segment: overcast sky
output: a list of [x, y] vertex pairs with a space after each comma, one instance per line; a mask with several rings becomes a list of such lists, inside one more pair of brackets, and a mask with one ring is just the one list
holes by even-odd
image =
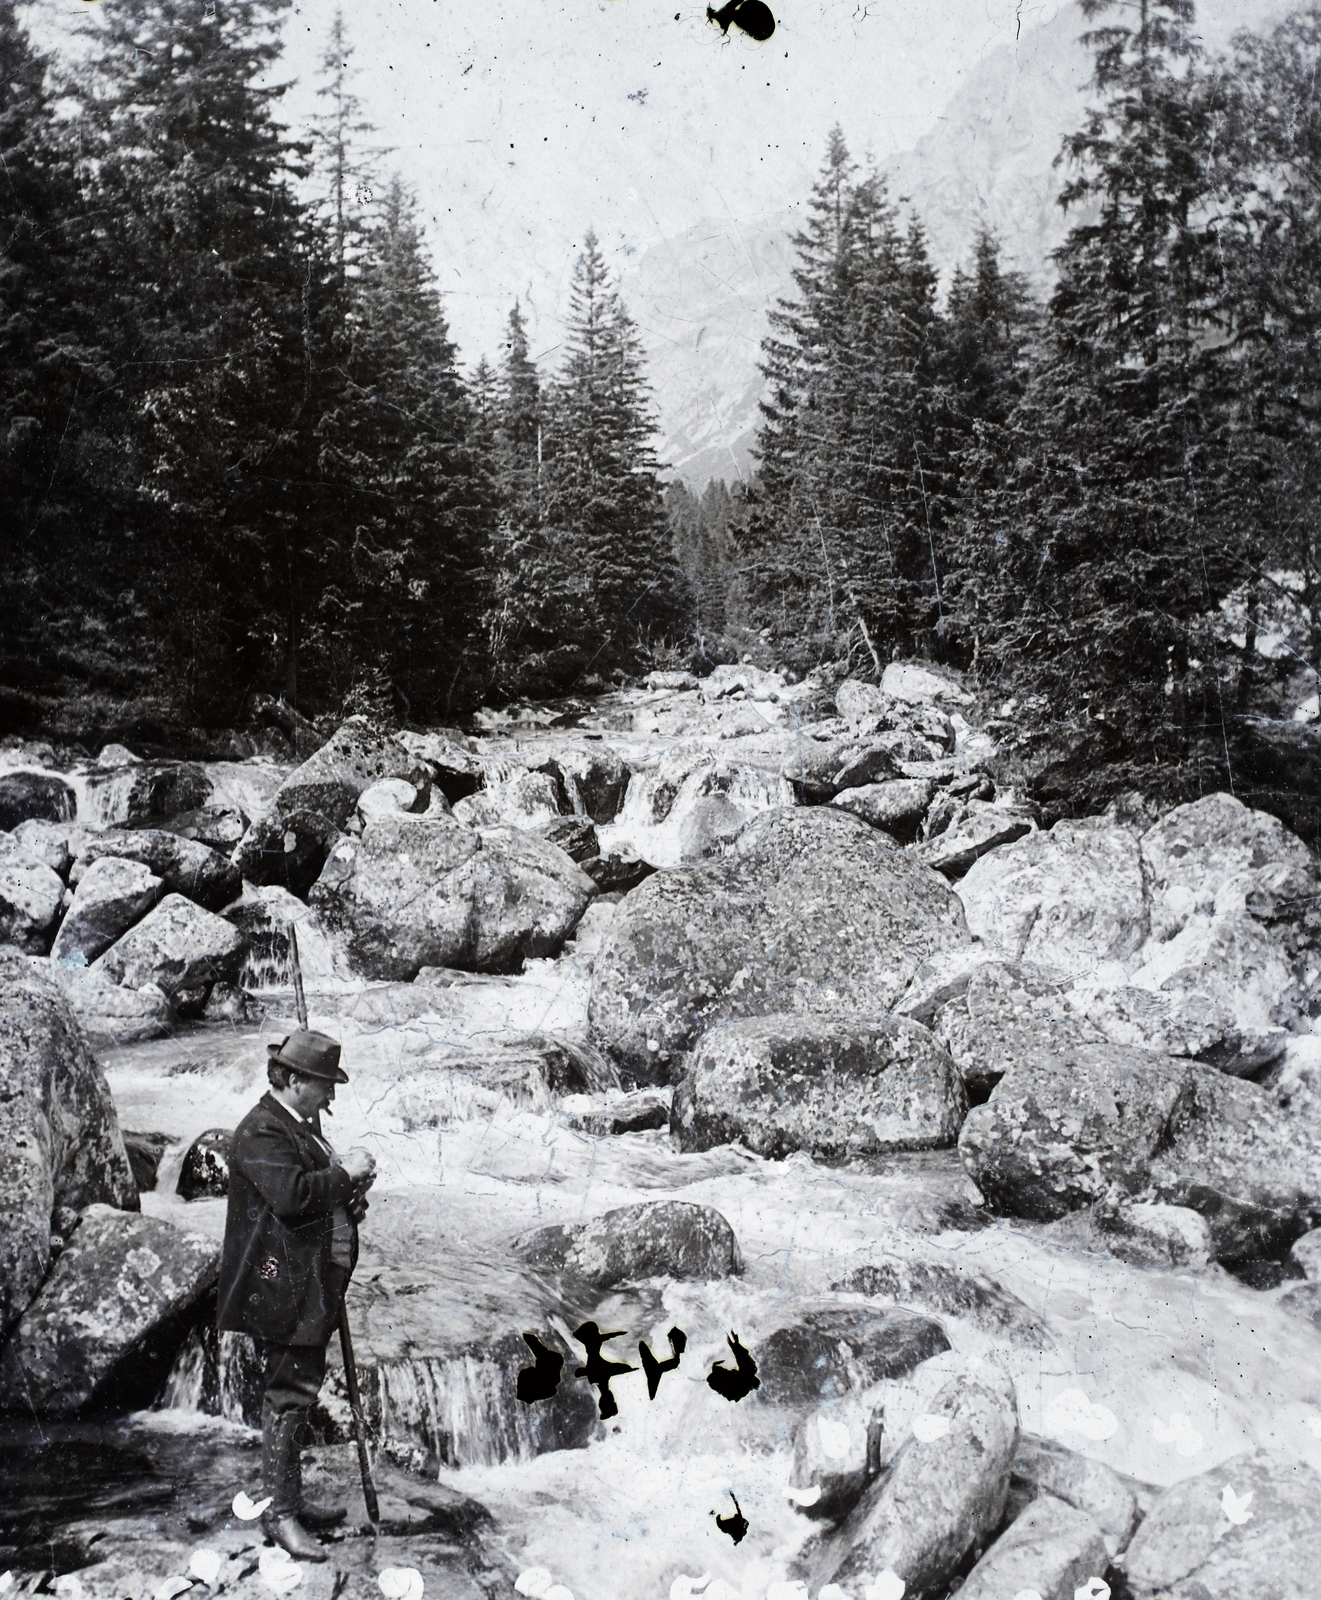
[[[703, 219], [747, 220], [801, 202], [818, 170], [829, 126], [841, 123], [855, 151], [883, 155], [909, 147], [933, 125], [952, 93], [989, 52], [1000, 51], [1013, 72], [1015, 39], [1059, 13], [1055, 0], [941, 0], [771, 0], [779, 25], [769, 43], [757, 45], [732, 29], [726, 39], [692, 0], [355, 0], [344, 9], [357, 75], [354, 87], [390, 156], [384, 160], [418, 191], [454, 333], [466, 363], [495, 352], [506, 313], [515, 296], [524, 302], [540, 352], [554, 349], [567, 282], [585, 231], [592, 225], [621, 271], [642, 249]], [[333, 10], [329, 0], [298, 0], [289, 14], [282, 75], [297, 82], [284, 103], [284, 115], [297, 130], [316, 105], [313, 89]], [[42, 0], [41, 36], [56, 41], [89, 14], [86, 0]]]

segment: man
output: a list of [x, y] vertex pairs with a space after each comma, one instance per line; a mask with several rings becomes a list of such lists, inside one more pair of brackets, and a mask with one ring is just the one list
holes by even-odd
[[374, 1179], [375, 1163], [369, 1152], [355, 1148], [339, 1159], [321, 1135], [320, 1118], [349, 1076], [340, 1068], [340, 1045], [320, 1032], [301, 1030], [268, 1047], [269, 1090], [236, 1129], [231, 1146], [227, 1217], [219, 1280], [218, 1326], [254, 1335], [265, 1355], [265, 1387], [262, 1410], [263, 1494], [271, 1499], [261, 1523], [269, 1538], [298, 1558], [321, 1562], [327, 1553], [308, 1530], [333, 1526], [346, 1516], [346, 1507], [314, 1505], [302, 1497], [301, 1456], [309, 1415], [325, 1375], [327, 1343], [338, 1325], [342, 1300], [357, 1257], [357, 1223], [366, 1212], [365, 1192]]

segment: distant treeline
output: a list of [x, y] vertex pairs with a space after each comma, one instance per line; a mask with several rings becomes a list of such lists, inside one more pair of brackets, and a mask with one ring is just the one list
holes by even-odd
[[[767, 395], [752, 481], [695, 495], [662, 483], [638, 338], [590, 235], [576, 267], [567, 345], [555, 374], [538, 372], [517, 310], [497, 360], [463, 381], [409, 193], [378, 178], [338, 21], [326, 49], [317, 128], [298, 143], [276, 121], [279, 91], [260, 86], [277, 55], [282, 0], [103, 0], [78, 75], [64, 78], [30, 48], [11, 0], [0, 0], [0, 650], [0, 719], [29, 725], [61, 702], [164, 707], [178, 721], [225, 727], [254, 690], [282, 694], [310, 714], [361, 706], [404, 721], [444, 720], [484, 699], [590, 690], [630, 672], [761, 651], [800, 670], [827, 659], [873, 674], [897, 654], [927, 654], [1026, 692], [1108, 752], [1136, 749], [1147, 762], [1231, 759], [1226, 715], [1250, 699], [1253, 616], [1277, 601], [1281, 572], [1310, 628], [1299, 669], [1321, 661], [1321, 349], [1321, 9], [1309, 8], [1214, 60], [1197, 46], [1188, 0], [1083, 0], [1096, 67], [1090, 109], [1062, 153], [1073, 229], [1056, 255], [1057, 287], [1043, 306], [985, 233], [942, 297], [919, 219], [834, 135], [797, 244], [796, 295], [773, 310], [764, 352]], [[1218, 609], [1231, 592], [1247, 624], [1235, 646]]]

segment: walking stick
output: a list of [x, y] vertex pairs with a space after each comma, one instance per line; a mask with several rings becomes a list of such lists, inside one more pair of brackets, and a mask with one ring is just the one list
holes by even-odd
[[[341, 1298], [338, 1326], [347, 1393], [353, 1422], [354, 1433], [366, 1509], [375, 1536], [379, 1536], [380, 1528], [379, 1502], [373, 1479], [367, 1445], [367, 1430], [361, 1402], [357, 1371], [345, 1301]], [[305, 1031], [308, 1026], [308, 1015], [302, 977], [295, 925], [291, 922], [288, 926], [291, 965], [295, 1002], [299, 1024]]]

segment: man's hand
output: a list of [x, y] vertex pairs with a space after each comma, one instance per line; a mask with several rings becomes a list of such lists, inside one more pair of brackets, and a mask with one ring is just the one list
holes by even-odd
[[376, 1166], [375, 1159], [369, 1151], [356, 1147], [346, 1153], [341, 1159], [341, 1166], [358, 1188], [365, 1188], [374, 1181]]

